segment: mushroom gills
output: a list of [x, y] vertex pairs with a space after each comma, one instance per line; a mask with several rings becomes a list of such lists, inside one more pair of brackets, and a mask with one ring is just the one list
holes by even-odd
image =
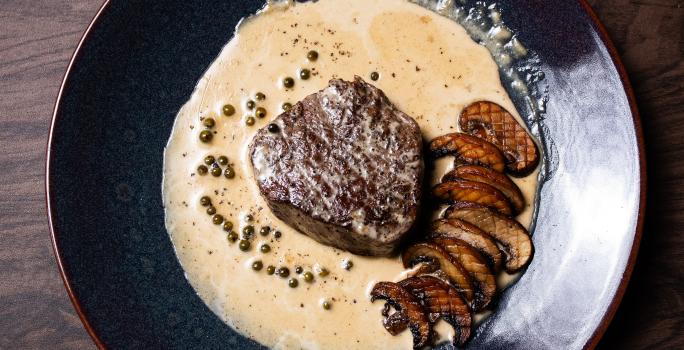
[[454, 180], [452, 181], [444, 182], [435, 186], [432, 191], [433, 195], [437, 198], [448, 203], [461, 202], [469, 202], [479, 204], [493, 209], [507, 216], [513, 215], [513, 211], [506, 197], [497, 189], [487, 184], [478, 182], [462, 180]]
[[496, 171], [501, 172], [505, 171], [505, 158], [502, 152], [493, 144], [483, 139], [463, 133], [451, 133], [434, 138], [429, 145], [430, 154], [433, 158], [437, 158], [449, 155], [455, 156], [457, 161], [464, 162], [468, 164], [480, 165], [491, 168]]
[[417, 276], [400, 281], [399, 284], [420, 300], [428, 314], [429, 321], [434, 324], [440, 318], [447, 322], [453, 327], [456, 334], [454, 338], [454, 345], [464, 345], [470, 337], [472, 324], [472, 318], [469, 307], [455, 289], [447, 283], [433, 276]]
[[438, 237], [431, 240], [431, 241], [447, 250], [453, 257], [455, 257], [468, 272], [472, 278], [475, 288], [475, 296], [472, 303], [472, 310], [477, 311], [487, 308], [496, 295], [497, 291], [496, 279], [494, 275], [487, 265], [485, 259], [480, 255], [478, 251], [462, 240], [451, 238]]
[[460, 219], [476, 226], [490, 235], [503, 247], [503, 251], [506, 255], [505, 268], [507, 272], [512, 273], [516, 272], [527, 266], [533, 257], [534, 247], [528, 232], [523, 226], [516, 221], [510, 218], [495, 212], [486, 207], [469, 203], [455, 203], [448, 208], [445, 212], [444, 217], [448, 219]]
[[[371, 292], [371, 302], [380, 299], [385, 301], [397, 311], [390, 316], [392, 320], [384, 319], [383, 324], [390, 333], [401, 331], [402, 316], [408, 320], [408, 326], [413, 336], [413, 345], [414, 349], [419, 349], [429, 344], [432, 336], [432, 331], [428, 317], [425, 311], [418, 301], [412, 294], [397, 283], [389, 282], [378, 282], [373, 288]], [[400, 314], [394, 317], [398, 313]]]
[[518, 186], [504, 174], [496, 172], [490, 169], [481, 166], [471, 165], [462, 165], [455, 168], [442, 177], [442, 182], [446, 182], [456, 180], [465, 180], [479, 182], [487, 184], [499, 190], [507, 199], [517, 214], [523, 211], [526, 203], [522, 193]]
[[468, 303], [472, 302], [474, 298], [474, 288], [472, 279], [467, 271], [456, 258], [452, 256], [444, 249], [436, 244], [423, 242], [412, 245], [407, 248], [402, 255], [402, 260], [405, 267], [412, 267], [417, 264], [423, 262], [428, 262], [443, 273], [452, 285], [461, 293]]
[[460, 239], [479, 251], [487, 261], [488, 264], [496, 274], [500, 271], [504, 260], [503, 256], [495, 240], [487, 233], [475, 226], [462, 220], [454, 218], [448, 219], [439, 219], [432, 222], [430, 232], [427, 238], [443, 237]]

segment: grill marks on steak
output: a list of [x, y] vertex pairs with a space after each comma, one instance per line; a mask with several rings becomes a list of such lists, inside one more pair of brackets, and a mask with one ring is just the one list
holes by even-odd
[[387, 255], [393, 252], [403, 236], [410, 230], [416, 219], [419, 209], [424, 168], [422, 156], [422, 138], [419, 127], [413, 119], [396, 108], [380, 90], [356, 77], [355, 81], [332, 80], [327, 88], [307, 97], [274, 120], [281, 132], [271, 133], [265, 128], [258, 131], [250, 146], [250, 154], [254, 172], [260, 190], [274, 214], [285, 222], [322, 243], [363, 255]]

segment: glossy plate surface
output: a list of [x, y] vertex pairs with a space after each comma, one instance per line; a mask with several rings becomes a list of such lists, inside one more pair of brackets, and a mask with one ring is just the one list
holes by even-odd
[[[161, 194], [162, 154], [177, 111], [190, 95], [199, 78], [231, 36], [238, 20], [262, 7], [262, 1], [116, 1], [105, 5], [84, 37], [67, 74], [55, 111], [48, 151], [48, 206], [56, 254], [70, 295], [88, 331], [99, 346], [119, 349], [136, 348], [163, 348], [167, 349], [260, 348], [258, 344], [237, 335], [207, 308], [186, 281], [165, 230]], [[539, 54], [549, 97], [544, 127], [550, 178], [544, 183], [534, 236], [536, 256], [522, 279], [504, 293], [496, 314], [479, 327], [469, 349], [579, 349], [593, 346], [605, 329], [621, 297], [635, 257], [641, 231], [645, 176], [640, 127], [633, 99], [624, 72], [602, 30], [584, 2], [517, 0], [503, 3], [504, 18], [527, 46]]]

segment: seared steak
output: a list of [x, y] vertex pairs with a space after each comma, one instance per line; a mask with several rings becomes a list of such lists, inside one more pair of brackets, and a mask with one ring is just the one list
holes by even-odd
[[250, 146], [250, 155], [255, 178], [261, 193], [276, 216], [303, 233], [322, 243], [362, 255], [390, 255], [417, 219], [420, 203], [423, 172], [422, 139], [419, 127], [413, 119], [396, 108], [380, 90], [357, 77], [354, 81], [332, 80], [327, 88], [305, 98], [273, 121], [276, 126], [268, 126], [258, 131]]

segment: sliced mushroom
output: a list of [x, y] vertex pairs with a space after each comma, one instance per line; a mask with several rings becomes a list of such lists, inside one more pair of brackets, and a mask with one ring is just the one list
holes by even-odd
[[517, 272], [528, 264], [532, 259], [534, 248], [528, 232], [525, 228], [516, 221], [512, 219], [499, 214], [485, 207], [469, 203], [455, 203], [446, 210], [445, 214], [445, 218], [455, 218], [463, 220], [476, 226], [489, 234], [500, 243], [503, 247], [504, 252], [507, 256], [505, 267], [509, 273]]
[[485, 183], [497, 189], [505, 195], [514, 208], [516, 213], [522, 212], [525, 207], [525, 200], [518, 186], [505, 175], [484, 167], [472, 165], [463, 165], [455, 168], [442, 177], [442, 181], [446, 182], [460, 179]]
[[451, 203], [458, 202], [470, 202], [489, 207], [505, 215], [509, 216], [513, 213], [510, 205], [506, 197], [497, 189], [487, 184], [478, 182], [462, 180], [454, 180], [439, 184], [433, 188], [432, 194], [441, 200]]
[[[419, 349], [425, 346], [430, 342], [432, 330], [426, 312], [415, 297], [407, 290], [398, 284], [390, 282], [379, 282], [373, 288], [371, 292], [371, 303], [378, 299], [384, 300], [396, 310], [395, 314], [401, 312], [400, 316], [389, 316], [394, 318], [393, 322], [401, 323], [401, 318], [404, 317], [408, 320], [408, 326], [412, 332], [414, 349]], [[394, 331], [400, 332], [401, 326], [397, 327], [395, 325], [388, 328], [386, 319], [383, 323], [390, 333]]]
[[440, 136], [432, 140], [429, 145], [431, 154], [435, 159], [447, 155], [453, 155], [460, 161], [470, 164], [480, 165], [488, 167], [500, 172], [503, 172], [505, 168], [505, 158], [503, 154], [494, 144], [477, 137], [462, 133], [452, 133]]
[[443, 248], [433, 243], [418, 243], [408, 247], [402, 255], [402, 260], [405, 268], [411, 267], [421, 262], [428, 262], [443, 272], [447, 278], [454, 286], [465, 298], [470, 303], [474, 298], [474, 288], [472, 280], [467, 270], [465, 270], [458, 260], [452, 256]]
[[471, 333], [472, 319], [470, 311], [468, 306], [453, 287], [438, 278], [431, 276], [419, 276], [409, 278], [399, 282], [399, 284], [415, 296], [421, 302], [428, 314], [428, 317], [431, 323], [435, 323], [440, 317], [453, 327], [457, 334], [454, 338], [454, 345], [463, 345], [469, 338]]
[[496, 103], [484, 101], [480, 101], [467, 106], [461, 114], [459, 121], [460, 128], [465, 132], [477, 136], [494, 144], [502, 150], [507, 160], [506, 169], [515, 176], [525, 176], [534, 170], [539, 162], [539, 152], [537, 146], [527, 132], [508, 111]]
[[479, 251], [483, 255], [494, 272], [499, 272], [501, 269], [503, 258], [502, 254], [497, 245], [495, 240], [487, 233], [475, 226], [460, 219], [441, 219], [433, 221], [429, 238], [440, 237], [444, 237], [460, 239]]
[[384, 328], [392, 335], [395, 336], [404, 331], [408, 327], [409, 321], [408, 317], [405, 312], [397, 311], [389, 315], [390, 308], [390, 304], [386, 303], [383, 309], [382, 315], [385, 316], [383, 323]]
[[493, 274], [482, 255], [468, 244], [461, 240], [453, 238], [438, 237], [430, 240], [443, 248], [459, 261], [464, 268], [468, 271], [473, 280], [475, 287], [475, 296], [472, 303], [472, 307], [474, 311], [482, 310], [488, 306], [494, 297], [497, 291], [496, 281]]

